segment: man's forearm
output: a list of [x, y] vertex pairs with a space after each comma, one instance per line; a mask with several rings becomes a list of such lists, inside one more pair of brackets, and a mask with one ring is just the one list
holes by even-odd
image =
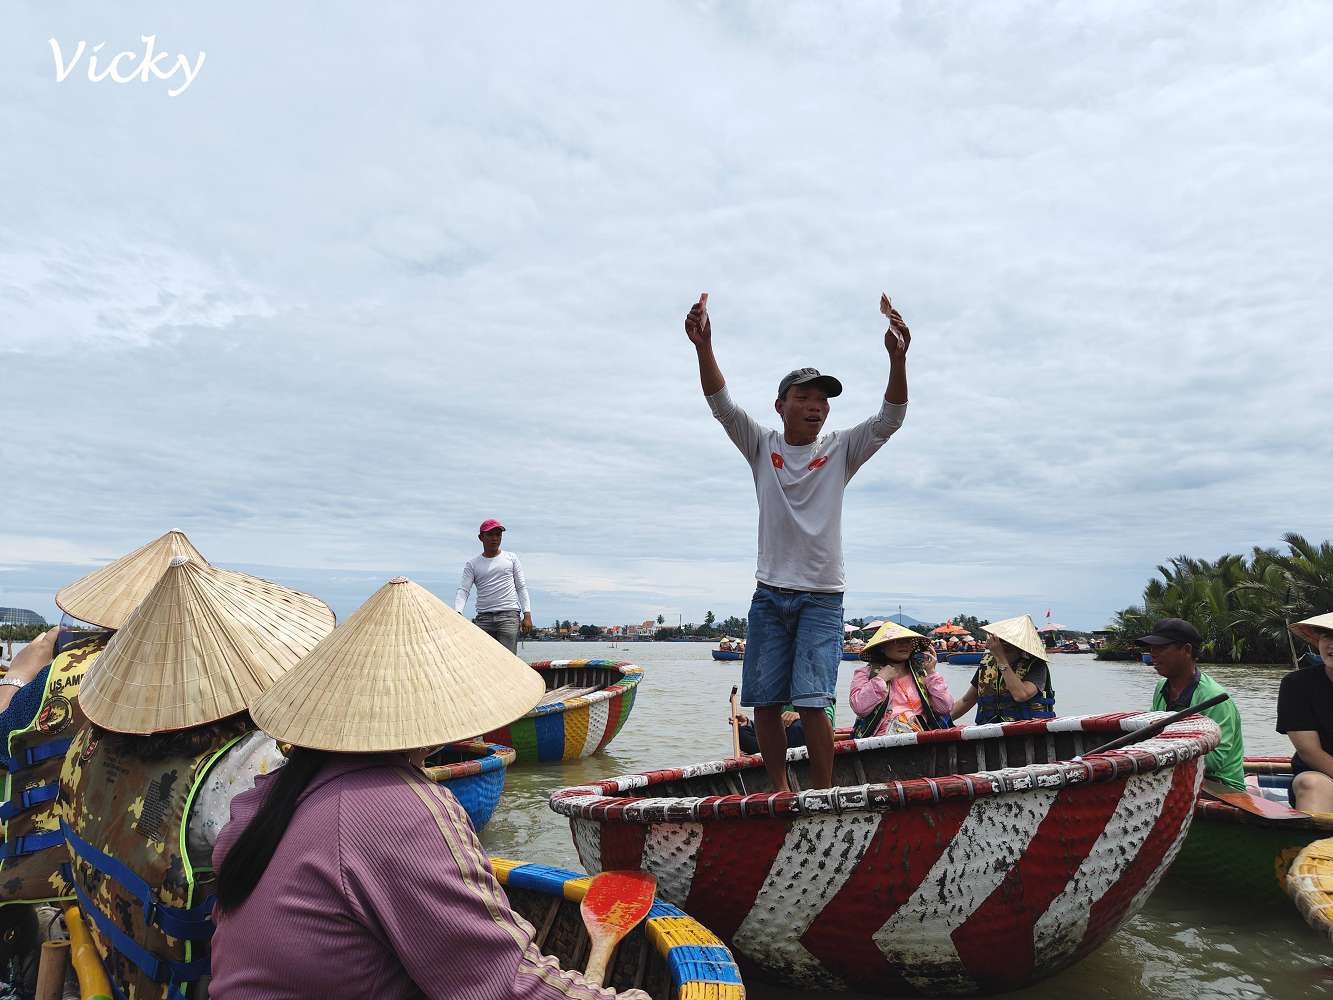
[[701, 387], [705, 396], [712, 396], [721, 391], [727, 385], [718, 365], [710, 343], [696, 347]]
[[904, 404], [908, 402], [908, 393], [905, 358], [901, 359], [894, 358], [891, 362], [891, 369], [884, 400], [892, 404]]

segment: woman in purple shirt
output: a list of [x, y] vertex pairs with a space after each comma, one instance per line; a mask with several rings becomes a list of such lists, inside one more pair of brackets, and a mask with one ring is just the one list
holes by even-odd
[[232, 801], [232, 818], [214, 848], [218, 879], [210, 995], [236, 1000], [347, 997], [565, 1000], [616, 997], [539, 953], [531, 925], [511, 909], [462, 808], [449, 792], [418, 770], [431, 749], [507, 723], [537, 704], [545, 690], [538, 674], [422, 588], [402, 577], [393, 579], [257, 701], [251, 711], [259, 727], [292, 748], [287, 764]]

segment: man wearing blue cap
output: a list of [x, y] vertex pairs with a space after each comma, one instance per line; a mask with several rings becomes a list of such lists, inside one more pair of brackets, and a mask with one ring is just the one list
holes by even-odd
[[787, 702], [800, 714], [811, 764], [811, 788], [832, 786], [833, 732], [825, 708], [833, 703], [843, 638], [843, 596], [845, 576], [841, 531], [843, 494], [847, 482], [903, 423], [907, 401], [906, 354], [911, 341], [909, 329], [886, 295], [881, 297], [880, 310], [890, 321], [883, 340], [890, 359], [890, 375], [882, 406], [874, 416], [850, 429], [824, 433], [830, 399], [842, 393], [840, 381], [813, 368], [794, 369], [779, 382], [775, 408], [782, 421], [782, 431], [764, 428], [732, 401], [713, 353], [706, 292], [690, 310], [685, 322], [687, 337], [695, 345], [702, 388], [713, 414], [751, 466], [759, 508], [757, 584], [748, 616], [741, 703], [754, 709], [756, 735], [774, 791], [789, 791], [785, 766], [786, 738], [781, 711]]

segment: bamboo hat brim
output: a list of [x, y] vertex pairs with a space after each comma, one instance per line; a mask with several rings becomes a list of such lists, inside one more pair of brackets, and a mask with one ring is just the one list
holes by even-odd
[[243, 573], [215, 568], [177, 557], [86, 673], [80, 689], [80, 705], [90, 721], [113, 732], [144, 735], [186, 729], [211, 723], [246, 710], [256, 698], [335, 627], [333, 612], [316, 598]]
[[865, 644], [862, 653], [867, 652], [874, 647], [898, 639], [909, 638], [929, 642], [928, 638], [895, 622], [885, 622]]
[[253, 721], [276, 740], [300, 747], [339, 752], [375, 752], [412, 750], [471, 737], [511, 723], [537, 705], [545, 693], [545, 683], [537, 672], [428, 591], [404, 577], [392, 579], [251, 706]]
[[1289, 630], [1313, 646], [1317, 646], [1318, 640], [1317, 635], [1314, 629], [1323, 629], [1333, 631], [1333, 613], [1328, 613], [1306, 619], [1291, 625]]
[[56, 593], [55, 602], [61, 610], [79, 620], [105, 628], [118, 629], [155, 586], [174, 558], [184, 557], [206, 567], [208, 562], [183, 533], [173, 530], [109, 564], [75, 581]]
[[1024, 615], [982, 626], [982, 630], [1001, 639], [1025, 653], [1047, 661], [1048, 655], [1046, 648], [1030, 616]]

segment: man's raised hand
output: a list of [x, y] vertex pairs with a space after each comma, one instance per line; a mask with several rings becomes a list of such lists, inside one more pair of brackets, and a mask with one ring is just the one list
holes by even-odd
[[911, 337], [910, 330], [897, 310], [893, 308], [888, 295], [882, 293], [880, 303], [880, 312], [891, 321], [889, 327], [885, 334], [885, 347], [893, 360], [904, 360], [910, 345]]
[[688, 339], [697, 347], [711, 343], [711, 324], [707, 311], [708, 292], [701, 294], [698, 302], [692, 306], [685, 320], [685, 328]]

